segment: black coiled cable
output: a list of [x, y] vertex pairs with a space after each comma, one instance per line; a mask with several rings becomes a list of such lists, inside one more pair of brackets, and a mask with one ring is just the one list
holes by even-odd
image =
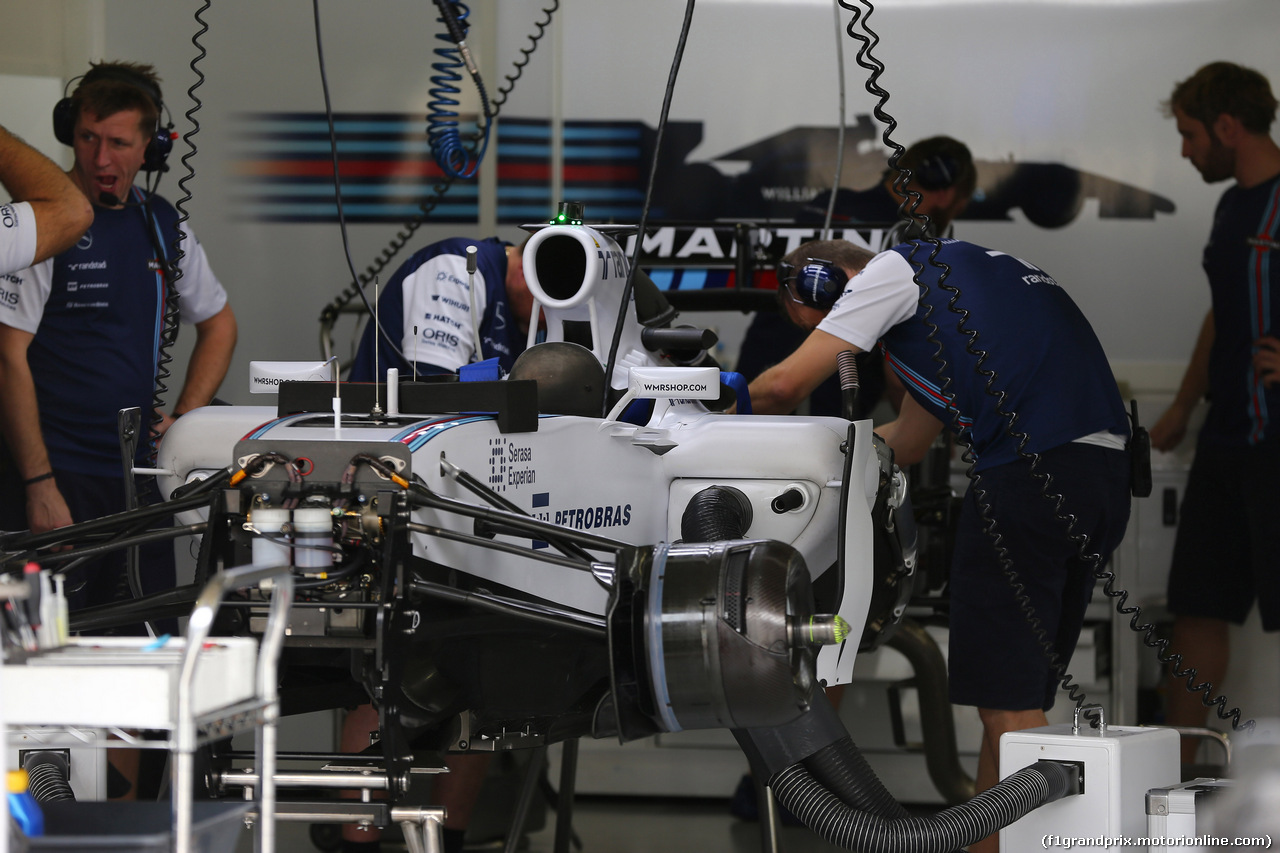
[[[185, 254], [181, 242], [187, 238], [182, 226], [190, 220], [186, 206], [193, 196], [188, 185], [195, 175], [192, 160], [197, 151], [194, 139], [201, 128], [195, 115], [203, 105], [195, 92], [206, 79], [197, 64], [208, 54], [199, 40], [210, 28], [200, 15], [210, 8], [211, 0], [207, 1], [193, 16], [200, 27], [191, 40], [198, 53], [188, 66], [196, 75], [196, 81], [187, 91], [194, 105], [184, 114], [193, 127], [183, 138], [189, 150], [179, 159], [187, 172], [176, 182], [182, 193], [174, 205], [179, 215], [175, 227], [172, 261], [163, 252], [161, 260], [166, 261], [166, 303], [157, 354], [155, 386], [150, 426], [156, 427], [162, 419], [160, 414], [168, 388], [168, 380], [172, 374], [168, 366], [172, 360], [171, 350], [177, 339], [180, 326], [180, 296], [176, 287], [183, 274], [180, 264]], [[149, 458], [154, 465], [157, 447], [154, 429], [149, 431]], [[152, 217], [149, 205], [144, 210], [150, 226], [155, 228], [157, 241], [164, 242], [158, 231], [158, 222]]]
[[[967, 339], [965, 350], [977, 359], [976, 369], [985, 379], [985, 392], [997, 399], [996, 410], [1008, 423], [1006, 433], [1017, 441], [1017, 455], [1030, 463], [1032, 475], [1039, 481], [1042, 495], [1053, 504], [1055, 517], [1066, 525], [1068, 539], [1075, 543], [1080, 557], [1103, 584], [1104, 594], [1116, 600], [1116, 612], [1131, 616], [1129, 628], [1142, 635], [1143, 644], [1155, 650], [1158, 660], [1171, 666], [1175, 677], [1186, 678], [1189, 691], [1205, 693], [1201, 702], [1207, 707], [1215, 707], [1220, 720], [1230, 720], [1234, 730], [1252, 730], [1253, 720], [1242, 723], [1240, 708], [1225, 711], [1227, 699], [1221, 695], [1211, 701], [1212, 684], [1207, 681], [1195, 686], [1196, 669], [1181, 669], [1181, 655], [1168, 653], [1169, 640], [1153, 636], [1155, 628], [1150, 622], [1140, 625], [1141, 607], [1127, 605], [1128, 592], [1115, 589], [1115, 574], [1102, 566], [1101, 555], [1090, 549], [1088, 534], [1075, 532], [1076, 516], [1062, 511], [1063, 495], [1051, 492], [1052, 476], [1035, 470], [1040, 456], [1025, 450], [1028, 434], [1016, 431], [1017, 414], [1004, 408], [1006, 394], [994, 387], [996, 373], [983, 367], [989, 354], [975, 345], [979, 332], [967, 327], [969, 312], [958, 307], [959, 289], [945, 284], [950, 268], [937, 259], [942, 243], [927, 233], [928, 217], [917, 212], [921, 196], [909, 187], [911, 172], [898, 162], [905, 149], [890, 137], [898, 122], [883, 108], [890, 95], [877, 82], [885, 67], [870, 55], [879, 38], [868, 26], [873, 7], [870, 0], [859, 0], [860, 6], [841, 0], [839, 5], [855, 14], [846, 32], [863, 45], [856, 56], [859, 65], [871, 72], [865, 88], [878, 99], [873, 112], [887, 126], [882, 139], [893, 151], [889, 165], [898, 172], [893, 187], [906, 198], [899, 212], [917, 222], [925, 236], [921, 239], [933, 246], [927, 262], [940, 271], [937, 287], [952, 294], [947, 309], [961, 317], [956, 327]], [[1044, 632], [1005, 549], [983, 489], [968, 435], [959, 428], [959, 410], [955, 405], [941, 344], [936, 337], [939, 326], [931, 322], [932, 306], [927, 304], [924, 320], [929, 341], [934, 345], [940, 388], [952, 412], [953, 424], [965, 449], [963, 458], [969, 465], [966, 474], [972, 482], [985, 533], [992, 539], [1002, 569], [1014, 590], [1017, 601], [1062, 686], [1079, 709], [1086, 699]], [[924, 264], [914, 259], [922, 240], [915, 240], [908, 260], [915, 272], [913, 279], [922, 290], [922, 301], [930, 288], [920, 279]], [[860, 22], [864, 33], [855, 29]]]

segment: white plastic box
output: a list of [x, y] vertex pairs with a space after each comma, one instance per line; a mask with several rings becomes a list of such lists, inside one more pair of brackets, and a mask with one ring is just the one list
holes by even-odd
[[1092, 729], [1083, 720], [1077, 734], [1072, 724], [1062, 724], [1003, 734], [1000, 749], [1000, 775], [1002, 779], [1039, 760], [1055, 760], [1081, 763], [1084, 768], [1084, 793], [1042, 806], [999, 832], [1002, 851], [1028, 851], [1065, 846], [1055, 839], [1072, 839], [1071, 849], [1078, 851], [1111, 851], [1125, 843], [1114, 839], [1145, 837], [1147, 830], [1145, 798], [1150, 789], [1179, 783], [1179, 733], [1167, 728], [1107, 726], [1102, 730]]
[[[177, 689], [185, 638], [171, 638], [160, 649], [144, 650], [154, 642], [146, 637], [78, 637], [60, 648], [43, 652], [21, 664], [9, 664], [4, 667], [3, 717], [10, 726], [30, 725], [172, 729], [177, 723]], [[193, 688], [193, 715], [197, 716], [256, 697], [255, 670], [258, 642], [252, 637], [220, 637], [208, 642], [198, 657]]]

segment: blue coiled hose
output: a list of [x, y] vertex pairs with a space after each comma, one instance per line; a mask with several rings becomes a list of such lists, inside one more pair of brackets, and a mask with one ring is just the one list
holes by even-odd
[[[492, 121], [492, 112], [482, 80], [466, 52], [465, 37], [469, 7], [455, 0], [437, 0], [440, 15], [438, 20], [446, 26], [447, 32], [437, 33], [436, 38], [448, 45], [435, 47], [434, 52], [439, 58], [432, 66], [436, 73], [432, 77], [431, 99], [428, 103], [428, 139], [434, 159], [446, 175], [455, 178], [469, 178], [475, 175], [487, 149]], [[483, 126], [470, 146], [463, 141], [459, 129], [456, 96], [461, 92], [457, 85], [463, 78], [460, 69], [466, 67], [479, 91], [483, 112]]]

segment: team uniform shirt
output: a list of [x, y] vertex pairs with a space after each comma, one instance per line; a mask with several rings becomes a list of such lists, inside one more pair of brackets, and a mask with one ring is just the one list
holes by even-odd
[[[1024, 451], [1034, 453], [1079, 440], [1122, 448], [1128, 435], [1127, 415], [1101, 345], [1078, 307], [1050, 275], [1023, 260], [962, 241], [943, 240], [936, 260], [951, 267], [942, 290], [938, 285], [941, 269], [929, 263], [931, 244], [904, 243], [876, 256], [851, 282], [818, 328], [866, 351], [880, 342], [887, 360], [916, 400], [945, 425], [960, 432], [972, 443], [979, 470], [1018, 460], [1018, 439], [1009, 436], [1009, 419], [996, 408], [1019, 415], [1013, 429], [1028, 436]], [[987, 355], [982, 363], [965, 349], [971, 338], [957, 329], [962, 317], [948, 306], [954, 297], [958, 309], [970, 312], [964, 328], [979, 332], [973, 346]], [[947, 384], [945, 393], [925, 319], [938, 327], [933, 336], [942, 348]], [[986, 391], [987, 378], [977, 371], [994, 371], [993, 390], [1004, 392], [1003, 403]], [[913, 281], [912, 251], [924, 288]]]
[[[30, 204], [25, 202], [10, 202], [0, 206], [0, 275], [29, 267], [34, 259], [36, 250], [36, 221], [34, 211]], [[16, 298], [16, 294], [2, 282], [0, 282], [0, 302]]]
[[[506, 296], [507, 244], [493, 238], [480, 241], [452, 237], [423, 248], [402, 265], [378, 297], [379, 322], [388, 335], [397, 338], [398, 352], [378, 332], [371, 318], [364, 331], [349, 377], [353, 382], [382, 380], [388, 368], [397, 368], [404, 377], [416, 362], [419, 374], [452, 373], [468, 363], [496, 357], [504, 370], [509, 371], [526, 343], [511, 315]], [[466, 248], [473, 245], [477, 247], [477, 270], [474, 274], [476, 313], [480, 320], [481, 353], [477, 355], [473, 334], [470, 277], [466, 268]]]
[[1217, 206], [1209, 240], [1203, 254], [1203, 263], [1211, 288], [1215, 333], [1209, 364], [1210, 407], [1200, 433], [1200, 442], [1223, 447], [1243, 447], [1258, 444], [1280, 432], [1274, 415], [1280, 414], [1280, 387], [1265, 387], [1252, 365], [1253, 343], [1260, 336], [1280, 334], [1280, 255], [1273, 254], [1280, 249], [1280, 177], [1246, 190], [1234, 185], [1224, 193]]
[[[122, 477], [117, 422], [120, 408], [140, 407], [147, 424], [152, 410], [161, 333], [168, 305], [164, 258], [173, 254], [178, 232], [176, 210], [166, 201], [154, 195], [146, 206], [132, 206], [116, 210], [96, 207], [94, 223], [74, 247], [42, 263], [9, 276], [4, 286], [15, 295], [0, 302], [0, 322], [35, 335], [26, 354], [34, 382], [44, 440], [54, 469], [106, 477]], [[199, 323], [220, 312], [227, 302], [226, 293], [214, 275], [203, 250], [187, 228], [177, 285], [182, 323]], [[134, 187], [132, 200], [141, 202], [145, 196]], [[146, 440], [138, 442], [140, 456], [146, 451]]]

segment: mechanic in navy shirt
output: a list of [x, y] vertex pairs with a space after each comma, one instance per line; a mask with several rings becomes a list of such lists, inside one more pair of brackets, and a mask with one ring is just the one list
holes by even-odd
[[[912, 172], [911, 186], [920, 196], [915, 213], [930, 218], [930, 234], [950, 235], [951, 222], [965, 210], [975, 190], [977, 174], [969, 148], [957, 139], [940, 135], [916, 141], [903, 152], [899, 166]], [[901, 216], [899, 210], [905, 199], [894, 187], [899, 172], [888, 168], [875, 185], [858, 191], [841, 186], [837, 192], [831, 220], [833, 228], [847, 229], [863, 225], [898, 224], [885, 230], [882, 242], [873, 249], [887, 248], [903, 241], [914, 220]], [[756, 314], [744, 335], [736, 370], [750, 381], [792, 353], [800, 345], [808, 331], [800, 329], [786, 319], [785, 312], [761, 311]], [[880, 399], [886, 396], [895, 412], [904, 390], [893, 380], [877, 350], [856, 357], [861, 380], [857, 417], [869, 417]], [[838, 416], [842, 414], [841, 392], [835, 376], [821, 383], [809, 397], [808, 415]], [[803, 207], [796, 217], [797, 224], [824, 224], [832, 193], [825, 190]]]
[[[1200, 432], [1182, 506], [1169, 579], [1168, 604], [1175, 617], [1170, 651], [1184, 655], [1183, 665], [1197, 669], [1196, 681], [1220, 685], [1228, 667], [1228, 623], [1243, 623], [1256, 598], [1264, 630], [1280, 630], [1280, 427], [1271, 413], [1280, 413], [1280, 206], [1280, 148], [1269, 135], [1278, 104], [1264, 75], [1227, 61], [1208, 64], [1176, 86], [1166, 106], [1182, 139], [1182, 153], [1209, 183], [1235, 179], [1218, 203], [1203, 260], [1212, 300], [1175, 401], [1150, 430], [1152, 447], [1168, 451], [1180, 444], [1199, 401], [1207, 395], [1210, 405]], [[1170, 679], [1166, 720], [1170, 725], [1203, 726], [1207, 714], [1201, 694], [1188, 692], [1186, 679]], [[1194, 761], [1195, 742], [1184, 742], [1183, 761]]]
[[[481, 240], [449, 238], [422, 248], [402, 265], [378, 296], [378, 321], [384, 333], [379, 335], [372, 317], [365, 329], [349, 377], [353, 381], [383, 380], [387, 368], [397, 368], [403, 378], [415, 371], [419, 374], [453, 373], [468, 363], [497, 357], [504, 371], [509, 371], [524, 348], [534, 301], [524, 279], [521, 248], [493, 238]], [[476, 246], [475, 292], [473, 301], [466, 258], [468, 246]], [[472, 315], [472, 303], [479, 321], [480, 350], [477, 354]]]
[[[965, 494], [951, 570], [950, 691], [953, 703], [978, 706], [984, 732], [975, 786], [982, 791], [998, 782], [998, 742], [1002, 733], [1044, 725], [1058, 685], [1046, 652], [1024, 615], [980, 516], [977, 492], [983, 489], [1008, 559], [1058, 660], [1065, 666], [1075, 648], [1094, 583], [1091, 561], [1083, 558], [1033, 472], [1028, 454], [1038, 454], [1034, 472], [1052, 476], [1051, 492], [1063, 495], [1062, 511], [1077, 517], [1072, 534], [1088, 536], [1087, 551], [1102, 565], [1123, 537], [1129, 514], [1129, 428], [1123, 403], [1102, 347], [1083, 314], [1052, 275], [1023, 260], [959, 240], [938, 241], [937, 262], [950, 268], [943, 283], [940, 267], [927, 260], [935, 246], [925, 241], [904, 243], [873, 257], [861, 272], [851, 269], [842, 294], [826, 314], [793, 300], [788, 307], [797, 323], [817, 325], [795, 354], [760, 376], [749, 388], [755, 413], [785, 413], [834, 370], [841, 350], [866, 351], [878, 345], [907, 390], [898, 419], [877, 429], [902, 466], [920, 460], [945, 424], [971, 443], [981, 484]], [[974, 344], [987, 355], [980, 363], [948, 302], [969, 313], [964, 326], [979, 333]], [[978, 849], [995, 849], [994, 835]], [[933, 358], [940, 345], [945, 367]], [[1015, 425], [1002, 412], [1017, 413]]]
[[[160, 122], [162, 105], [158, 79], [150, 66], [128, 63], [94, 64], [65, 102], [59, 139], [73, 146], [76, 161], [68, 176], [95, 207], [94, 224], [71, 249], [6, 279], [16, 297], [0, 303], [0, 416], [7, 457], [0, 465], [0, 529], [40, 532], [124, 510], [125, 493], [117, 424], [119, 409], [138, 406], [151, 424], [161, 332], [167, 307], [165, 275], [178, 236], [177, 213], [169, 203], [132, 185], [139, 170], [164, 166], [156, 141], [167, 134]], [[161, 435], [177, 415], [210, 402], [226, 372], [236, 340], [236, 324], [224, 290], [212, 272], [200, 244], [188, 232], [177, 283], [183, 322], [195, 324], [197, 338], [173, 416], [156, 410], [155, 432]], [[112, 600], [120, 584], [125, 555], [117, 552], [71, 580], [69, 598], [72, 609]], [[168, 561], [143, 560], [145, 592], [173, 586], [173, 545], [166, 542]], [[145, 463], [149, 443], [143, 435], [135, 463]]]

